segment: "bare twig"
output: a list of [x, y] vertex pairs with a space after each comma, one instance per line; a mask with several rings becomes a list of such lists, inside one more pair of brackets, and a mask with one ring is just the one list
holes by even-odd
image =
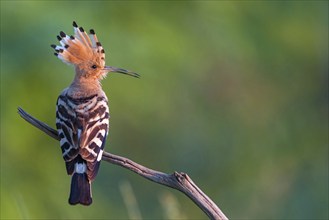
[[[176, 172], [176, 171], [172, 174], [168, 174], [153, 170], [143, 166], [129, 159], [105, 152], [103, 154], [102, 160], [106, 161], [113, 164], [118, 165], [134, 172], [147, 179], [157, 183], [163, 185], [173, 188], [182, 192], [192, 200], [210, 219], [215, 219], [224, 220], [228, 219], [224, 214], [217, 206], [207, 195], [202, 192], [187, 174], [180, 172]], [[18, 112], [22, 118], [54, 139], [59, 140], [59, 137], [57, 131], [46, 124], [40, 121], [32, 116], [26, 112], [22, 108], [18, 108]]]

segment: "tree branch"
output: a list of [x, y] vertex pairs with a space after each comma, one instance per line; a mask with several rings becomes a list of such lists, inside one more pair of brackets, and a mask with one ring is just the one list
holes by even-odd
[[[182, 192], [192, 200], [210, 219], [215, 219], [224, 220], [228, 219], [224, 214], [217, 206], [207, 195], [203, 193], [187, 174], [180, 172], [176, 172], [176, 171], [172, 174], [168, 174], [153, 170], [143, 166], [129, 159], [109, 153], [104, 151], [102, 158], [102, 160], [106, 161], [113, 164], [118, 165], [132, 171], [145, 178], [152, 181], [157, 183], [163, 185], [173, 188]], [[59, 141], [59, 137], [57, 131], [46, 124], [40, 121], [29, 114], [19, 107], [18, 112], [22, 118], [51, 137]]]

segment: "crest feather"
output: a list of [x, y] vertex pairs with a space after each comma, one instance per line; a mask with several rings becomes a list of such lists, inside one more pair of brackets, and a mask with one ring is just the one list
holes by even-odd
[[69, 64], [78, 65], [82, 63], [87, 62], [96, 58], [100, 59], [104, 66], [105, 64], [105, 53], [103, 48], [101, 44], [98, 40], [94, 30], [92, 28], [90, 31], [90, 35], [88, 35], [82, 27], [78, 27], [77, 22], [73, 21], [74, 32], [74, 36], [70, 36], [66, 35], [62, 30], [58, 36], [57, 34], [57, 38], [61, 46], [51, 45], [55, 50], [55, 55], [64, 62]]

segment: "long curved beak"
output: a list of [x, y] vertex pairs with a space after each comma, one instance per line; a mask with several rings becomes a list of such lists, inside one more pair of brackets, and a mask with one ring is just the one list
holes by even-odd
[[140, 78], [140, 75], [134, 72], [130, 71], [120, 68], [110, 66], [106, 66], [105, 65], [104, 70], [107, 70], [109, 72], [113, 72], [125, 74], [131, 76], [138, 78]]

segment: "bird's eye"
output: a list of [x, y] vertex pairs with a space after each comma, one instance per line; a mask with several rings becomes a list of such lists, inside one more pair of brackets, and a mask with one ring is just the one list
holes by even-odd
[[96, 65], [92, 65], [91, 67], [92, 69], [96, 69], [98, 67]]

